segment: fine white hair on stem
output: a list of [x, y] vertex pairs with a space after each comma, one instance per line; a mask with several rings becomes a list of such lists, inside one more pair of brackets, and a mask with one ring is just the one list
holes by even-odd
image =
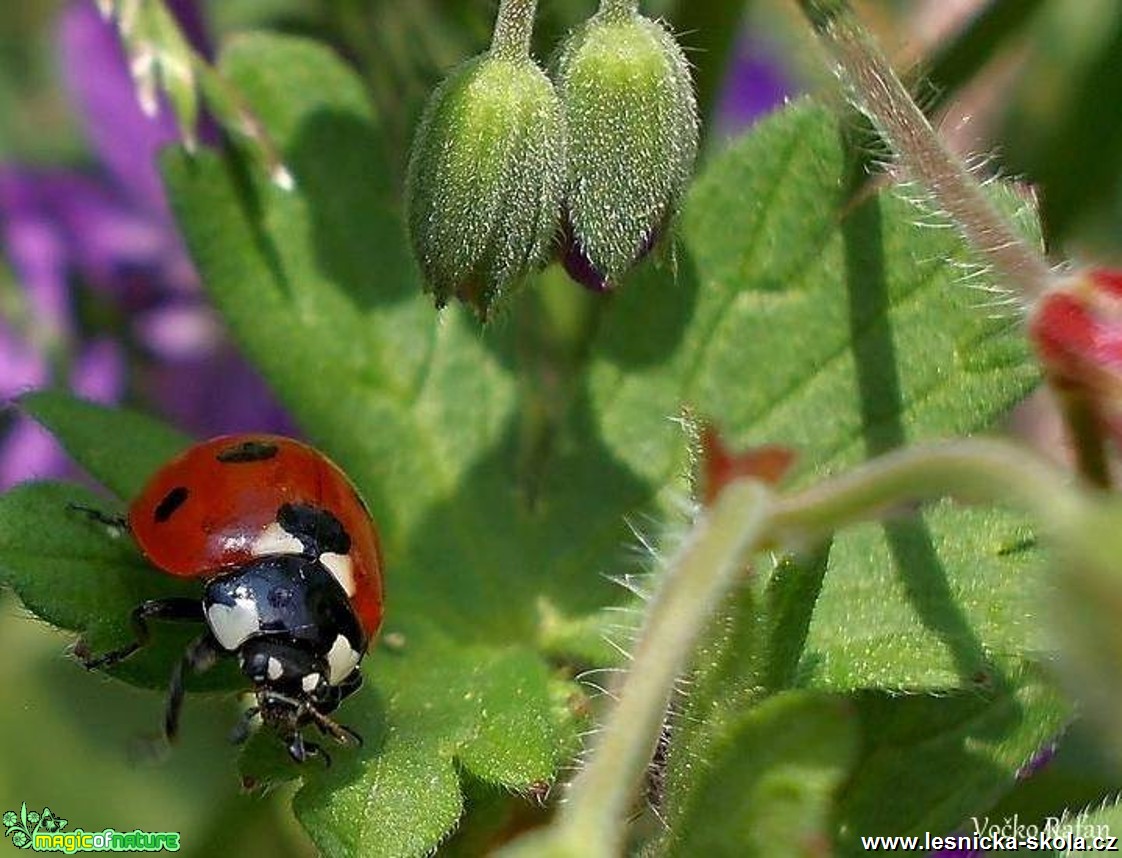
[[614, 701], [618, 701], [617, 695], [601, 684], [586, 679], [581, 682], [581, 684], [595, 691], [598, 695], [607, 697]]
[[604, 575], [608, 580], [622, 587], [644, 601], [649, 601], [652, 591], [645, 586], [645, 579], [649, 579], [650, 575], [637, 575], [630, 573], [626, 573], [621, 575]]
[[615, 650], [628, 661], [631, 661], [633, 657], [631, 653], [624, 647], [615, 641], [608, 635], [602, 635], [603, 639], [609, 646]]
[[854, 104], [866, 114], [895, 152], [902, 167], [925, 188], [954, 221], [965, 239], [1003, 281], [1031, 301], [1047, 291], [1052, 281], [1052, 270], [1039, 249], [1018, 237], [1005, 217], [997, 210], [966, 166], [951, 154], [905, 88], [879, 48], [844, 0], [826, 3], [821, 0], [800, 0], [803, 10], [830, 49], [838, 65], [835, 70]]

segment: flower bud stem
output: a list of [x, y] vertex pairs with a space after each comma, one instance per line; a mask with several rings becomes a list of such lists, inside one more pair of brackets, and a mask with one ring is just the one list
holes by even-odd
[[800, 7], [834, 54], [843, 80], [852, 90], [857, 106], [866, 113], [893, 149], [902, 166], [929, 191], [935, 201], [957, 224], [961, 233], [1006, 285], [1017, 290], [1024, 299], [1032, 300], [1042, 295], [1052, 280], [1051, 268], [1041, 253], [1014, 232], [1004, 217], [997, 211], [962, 162], [948, 151], [868, 33], [845, 0], [799, 0]]
[[797, 493], [785, 495], [775, 501], [769, 534], [783, 545], [811, 544], [843, 527], [881, 515], [902, 504], [948, 496], [960, 502], [970, 504], [999, 504], [1017, 507], [1031, 514], [1043, 532], [1061, 528], [1085, 503], [1085, 496], [1070, 480], [1066, 474], [1027, 449], [1005, 441], [978, 439], [907, 448], [878, 457], [843, 475]]
[[519, 60], [529, 57], [531, 41], [538, 0], [501, 0], [492, 39], [491, 54], [497, 57], [510, 60]]
[[1093, 402], [1085, 391], [1068, 387], [1053, 381], [1052, 386], [1058, 400], [1075, 458], [1076, 470], [1091, 484], [1108, 490], [1112, 482], [1107, 452], [1107, 443], [1102, 424]]
[[528, 835], [502, 850], [503, 858], [605, 858], [621, 853], [627, 811], [652, 755], [673, 687], [714, 608], [740, 575], [751, 556], [765, 546], [786, 549], [814, 542], [846, 526], [881, 516], [898, 505], [948, 496], [971, 504], [1008, 504], [1033, 514], [1041, 531], [1062, 548], [1079, 548], [1080, 527], [1095, 499], [1070, 483], [1067, 475], [1029, 451], [1011, 443], [994, 440], [963, 440], [905, 449], [879, 457], [843, 475], [803, 491], [778, 496], [758, 481], [743, 480], [730, 483], [701, 517], [663, 577], [648, 610], [625, 682], [586, 767], [576, 776], [553, 824]]

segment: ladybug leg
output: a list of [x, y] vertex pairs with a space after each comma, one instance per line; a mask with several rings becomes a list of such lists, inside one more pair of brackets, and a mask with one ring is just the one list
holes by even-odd
[[254, 706], [245, 710], [237, 723], [230, 732], [228, 738], [231, 743], [235, 745], [240, 745], [245, 743], [251, 734], [252, 730], [251, 725], [254, 719], [260, 713], [260, 707]]
[[337, 700], [341, 701], [360, 689], [363, 683], [363, 675], [360, 670], [356, 669], [337, 687], [339, 696]]
[[320, 714], [330, 714], [338, 707], [343, 700], [360, 689], [363, 682], [363, 677], [361, 671], [356, 670], [338, 686], [331, 686], [329, 690], [324, 696], [316, 698], [314, 703]]
[[329, 735], [341, 744], [351, 744], [359, 747], [363, 747], [364, 741], [358, 733], [347, 727], [335, 721], [328, 716], [321, 713], [313, 707], [309, 706], [307, 710], [320, 732], [325, 735]]
[[165, 713], [164, 737], [173, 742], [177, 736], [182, 704], [185, 690], [184, 683], [184, 674], [188, 669], [196, 673], [204, 672], [214, 665], [221, 651], [209, 630], [197, 638], [189, 645], [182, 658], [173, 670], [169, 685]]
[[147, 620], [154, 618], [175, 621], [185, 621], [200, 622], [204, 620], [202, 605], [198, 599], [181, 597], [142, 601], [133, 611], [130, 618], [136, 640], [128, 645], [105, 653], [96, 657], [92, 657], [81, 641], [73, 647], [73, 652], [81, 661], [84, 667], [90, 670], [112, 666], [127, 658], [148, 643], [150, 636], [150, 631]]
[[326, 767], [331, 767], [331, 756], [316, 743], [305, 740], [299, 731], [295, 731], [288, 740], [287, 747], [290, 757], [296, 762], [302, 764], [311, 756], [322, 756]]
[[68, 503], [67, 508], [73, 511], [81, 513], [93, 521], [111, 528], [120, 534], [128, 533], [130, 529], [126, 517], [119, 515], [110, 514], [98, 509], [74, 503]]

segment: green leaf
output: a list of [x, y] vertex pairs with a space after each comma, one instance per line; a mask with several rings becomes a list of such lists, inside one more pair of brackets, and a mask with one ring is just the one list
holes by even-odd
[[[799, 484], [905, 443], [986, 429], [1036, 384], [1038, 371], [1015, 325], [984, 310], [980, 292], [963, 284], [961, 270], [971, 258], [952, 230], [918, 227], [916, 207], [888, 191], [850, 202], [850, 162], [842, 131], [824, 110], [804, 105], [773, 118], [713, 162], [699, 178], [684, 208], [677, 283], [665, 283], [650, 265], [623, 288], [600, 330], [592, 368], [591, 395], [605, 444], [616, 457], [659, 486], [681, 468], [676, 429], [664, 418], [687, 405], [722, 428], [734, 446], [780, 441], [800, 452]], [[797, 611], [775, 633], [790, 663], [806, 635], [815, 659], [800, 662], [803, 673], [830, 687], [954, 687], [987, 670], [987, 648], [1015, 651], [1031, 648], [1032, 553], [1017, 550], [1030, 535], [1017, 519], [999, 513], [954, 511], [839, 534], [832, 547], [822, 595], [808, 633], [805, 613]], [[1008, 210], [1019, 208], [1011, 192], [998, 186], [995, 200]], [[964, 607], [955, 601], [961, 589], [973, 601]], [[873, 642], [880, 628], [899, 631]], [[812, 599], [817, 585], [812, 581], [802, 599]]]
[[[572, 745], [572, 717], [554, 710], [549, 675], [539, 658], [525, 648], [464, 647], [430, 630], [409, 638], [400, 650], [378, 650], [364, 665], [374, 687], [351, 699], [340, 711], [341, 720], [362, 734], [373, 754], [336, 753], [331, 769], [310, 770], [287, 761], [276, 742], [256, 737], [242, 763], [243, 778], [253, 787], [269, 786], [303, 775], [305, 786], [294, 801], [297, 814], [326, 854], [420, 854], [454, 827], [463, 807], [455, 761], [483, 782], [528, 787], [551, 780], [562, 751]], [[412, 817], [423, 807], [424, 817]]]
[[970, 815], [984, 813], [1013, 785], [1016, 771], [1056, 734], [1059, 725], [1070, 716], [1069, 707], [1036, 667], [1008, 663], [999, 686], [988, 692], [903, 696], [868, 691], [856, 696], [862, 734], [862, 756], [840, 797], [838, 809], [838, 855], [864, 855], [860, 836], [946, 834], [969, 822]]
[[961, 509], [943, 503], [919, 517], [897, 517], [886, 523], [859, 526], [834, 542], [800, 667], [800, 683], [837, 690], [870, 687], [906, 690], [993, 686], [995, 678], [994, 656], [1042, 652], [1047, 646], [1038, 610], [1045, 595], [1043, 567], [1030, 531], [1020, 516], [999, 510]]
[[147, 478], [171, 457], [186, 448], [191, 439], [153, 418], [124, 409], [113, 409], [51, 390], [40, 390], [25, 395], [18, 400], [21, 409], [52, 431], [66, 449], [91, 475], [120, 499], [127, 501], [139, 492]]
[[744, 712], [712, 736], [705, 757], [697, 759], [688, 791], [677, 795], [681, 807], [670, 807], [674, 821], [663, 845], [665, 855], [802, 856], [818, 853], [829, 836], [833, 795], [847, 775], [858, 751], [855, 714], [843, 699], [802, 691], [782, 693]]
[[[134, 640], [128, 621], [131, 609], [145, 599], [198, 594], [195, 583], [155, 574], [127, 537], [69, 507], [72, 503], [94, 508], [104, 507], [103, 499], [76, 485], [32, 482], [0, 496], [0, 583], [12, 588], [31, 612], [58, 627], [81, 632], [91, 651], [96, 654]], [[154, 630], [153, 645], [112, 669], [113, 674], [144, 687], [166, 687], [171, 666], [198, 631], [163, 624]], [[239, 683], [235, 670], [217, 670], [188, 682], [193, 689], [238, 687]]]
[[[453, 827], [462, 810], [455, 760], [476, 778], [521, 790], [554, 777], [561, 755], [573, 747], [573, 717], [558, 704], [545, 662], [527, 647], [552, 638], [558, 616], [579, 617], [624, 594], [599, 574], [625, 537], [624, 512], [642, 505], [651, 492], [589, 440], [587, 407], [575, 406], [543, 499], [533, 507], [519, 490], [517, 380], [509, 330], [496, 329], [481, 338], [477, 325], [456, 311], [437, 317], [421, 292], [407, 249], [386, 154], [360, 82], [323, 48], [294, 40], [252, 36], [237, 42], [223, 60], [223, 70], [245, 94], [280, 146], [297, 183], [296, 193], [285, 193], [251, 170], [239, 153], [171, 154], [165, 164], [175, 210], [204, 280], [235, 333], [314, 442], [330, 452], [362, 489], [382, 533], [387, 569], [387, 629], [409, 642], [399, 656], [379, 652], [364, 665], [369, 687], [339, 712], [368, 742], [359, 753], [337, 752], [330, 772], [303, 767], [295, 808], [319, 846], [328, 854], [416, 854], [428, 851]], [[284, 766], [255, 742], [243, 767], [248, 777], [262, 784], [284, 778]]]
[[1097, 807], [1090, 807], [1077, 814], [1066, 814], [1052, 823], [1051, 833], [1066, 845], [1055, 850], [1055, 855], [1061, 858], [1074, 858], [1079, 855], [1116, 853], [1118, 849], [1117, 842], [1117, 832], [1122, 831], [1122, 804], [1117, 797]]
[[[830, 112], [803, 102], [767, 120], [709, 164], [696, 181], [684, 207], [676, 277], [649, 263], [619, 291], [597, 337], [589, 391], [610, 453], [659, 485], [680, 466], [677, 429], [665, 419], [686, 404], [718, 425], [735, 445], [781, 441], [799, 451], [801, 483], [908, 441], [972, 432], [989, 426], [1038, 382], [1038, 371], [1011, 318], [995, 318], [982, 289], [993, 285], [982, 276], [963, 279], [971, 258], [952, 230], [917, 225], [921, 211], [889, 190], [850, 201], [847, 154], [842, 131]], [[1010, 189], [994, 186], [996, 201], [1012, 211], [1024, 209]]]
[[[465, 648], [447, 640], [429, 640], [406, 646], [420, 650], [409, 657], [388, 656], [374, 660], [370, 671], [385, 702], [388, 724], [379, 753], [353, 767], [338, 766], [319, 778], [309, 779], [295, 801], [296, 812], [325, 853], [343, 855], [422, 854], [454, 826], [463, 808], [459, 780], [453, 758], [483, 781], [526, 786], [550, 780], [558, 762], [556, 755], [565, 744], [551, 715], [547, 672], [539, 659], [526, 649], [510, 648], [499, 652], [485, 647]], [[423, 807], [424, 817], [412, 817]]]

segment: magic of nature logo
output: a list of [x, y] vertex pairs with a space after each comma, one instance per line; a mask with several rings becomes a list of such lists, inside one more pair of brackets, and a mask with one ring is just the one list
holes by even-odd
[[14, 847], [36, 851], [73, 853], [81, 851], [179, 851], [181, 835], [177, 832], [151, 832], [138, 830], [123, 832], [108, 828], [91, 833], [80, 829], [65, 831], [68, 820], [59, 816], [46, 807], [40, 812], [28, 811], [25, 801], [19, 811], [6, 811], [2, 817], [5, 837], [10, 839]]

